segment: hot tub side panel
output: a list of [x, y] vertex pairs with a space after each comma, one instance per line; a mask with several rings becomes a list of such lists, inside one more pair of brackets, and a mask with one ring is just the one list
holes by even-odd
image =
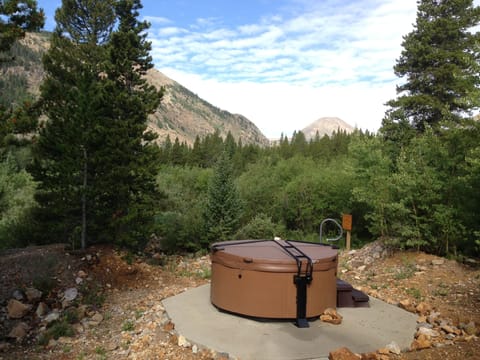
[[[274, 272], [234, 268], [212, 261], [211, 302], [220, 309], [248, 316], [265, 318], [292, 319], [297, 317], [296, 306], [297, 289], [293, 280], [295, 272]], [[307, 317], [316, 317], [323, 313], [326, 308], [336, 308], [336, 261], [328, 266], [319, 267], [312, 273], [312, 280], [307, 289]]]

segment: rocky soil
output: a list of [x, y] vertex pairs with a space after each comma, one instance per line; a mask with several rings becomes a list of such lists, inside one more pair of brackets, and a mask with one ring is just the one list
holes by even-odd
[[[209, 256], [165, 256], [159, 253], [140, 257], [108, 247], [92, 247], [85, 253], [66, 252], [62, 245], [36, 247], [0, 253], [0, 359], [234, 359], [234, 354], [224, 354], [192, 344], [175, 330], [175, 325], [170, 321], [161, 304], [163, 299], [208, 282], [210, 267]], [[418, 315], [418, 331], [413, 335], [410, 352], [401, 352], [393, 343], [371, 354], [353, 354], [347, 349], [332, 349], [332, 359], [475, 359], [480, 358], [480, 268], [474, 259], [465, 264], [417, 252], [391, 252], [380, 242], [375, 242], [359, 250], [340, 253], [339, 277], [372, 296], [401, 307]]]

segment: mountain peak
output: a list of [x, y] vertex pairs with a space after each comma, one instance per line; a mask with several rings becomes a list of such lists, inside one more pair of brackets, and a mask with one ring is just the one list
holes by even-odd
[[354, 127], [353, 127], [341, 119], [337, 117], [321, 117], [306, 127], [302, 130], [307, 140], [314, 138], [317, 132], [321, 138], [325, 135], [332, 136], [333, 132], [344, 131], [347, 133], [350, 133], [354, 131]]

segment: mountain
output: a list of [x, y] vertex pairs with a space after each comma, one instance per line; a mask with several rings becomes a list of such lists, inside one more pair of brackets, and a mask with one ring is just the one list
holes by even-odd
[[225, 137], [229, 130], [235, 139], [241, 139], [243, 144], [257, 144], [263, 146], [270, 144], [268, 140], [252, 122], [242, 115], [229, 113], [214, 106], [199, 97], [186, 88], [155, 69], [150, 69], [147, 74], [147, 81], [158, 88], [164, 86], [165, 94], [158, 109], [150, 118], [149, 128], [157, 133], [160, 139], [165, 139], [168, 134], [173, 141], [177, 136], [181, 142], [185, 141], [189, 144], [193, 144], [196, 136], [203, 137], [218, 130], [221, 136]]
[[[164, 86], [165, 94], [157, 111], [149, 117], [149, 129], [158, 134], [158, 140], [161, 144], [169, 134], [172, 141], [176, 138], [192, 146], [196, 136], [203, 137], [216, 131], [224, 138], [230, 130], [235, 139], [241, 139], [243, 144], [255, 144], [267, 147], [269, 141], [253, 123], [242, 115], [229, 113], [210, 104], [186, 88], [155, 69], [150, 69], [146, 76], [148, 82], [158, 88]], [[27, 33], [26, 37], [14, 46], [12, 53], [14, 58], [12, 62], [6, 63], [0, 63], [0, 84], [1, 102], [7, 105], [25, 96], [27, 90], [38, 97], [40, 83], [44, 74], [41, 61], [42, 54], [46, 52], [49, 46], [50, 33], [41, 32], [39, 33]]]
[[341, 119], [337, 117], [323, 117], [313, 122], [302, 130], [301, 130], [305, 136], [307, 140], [314, 138], [318, 132], [319, 136], [322, 137], [325, 135], [332, 136], [333, 132], [344, 131], [347, 133], [351, 133], [354, 131], [354, 127], [353, 127]]

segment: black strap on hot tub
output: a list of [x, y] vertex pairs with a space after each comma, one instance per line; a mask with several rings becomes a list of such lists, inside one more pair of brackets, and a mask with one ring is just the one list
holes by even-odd
[[306, 317], [307, 291], [307, 285], [311, 283], [312, 279], [313, 265], [312, 259], [288, 240], [284, 244], [277, 242], [277, 244], [283, 248], [290, 256], [294, 258], [297, 264], [297, 273], [294, 277], [294, 282], [297, 288], [297, 295], [296, 302], [297, 308], [296, 325], [300, 328], [305, 328], [309, 327], [308, 321]]

